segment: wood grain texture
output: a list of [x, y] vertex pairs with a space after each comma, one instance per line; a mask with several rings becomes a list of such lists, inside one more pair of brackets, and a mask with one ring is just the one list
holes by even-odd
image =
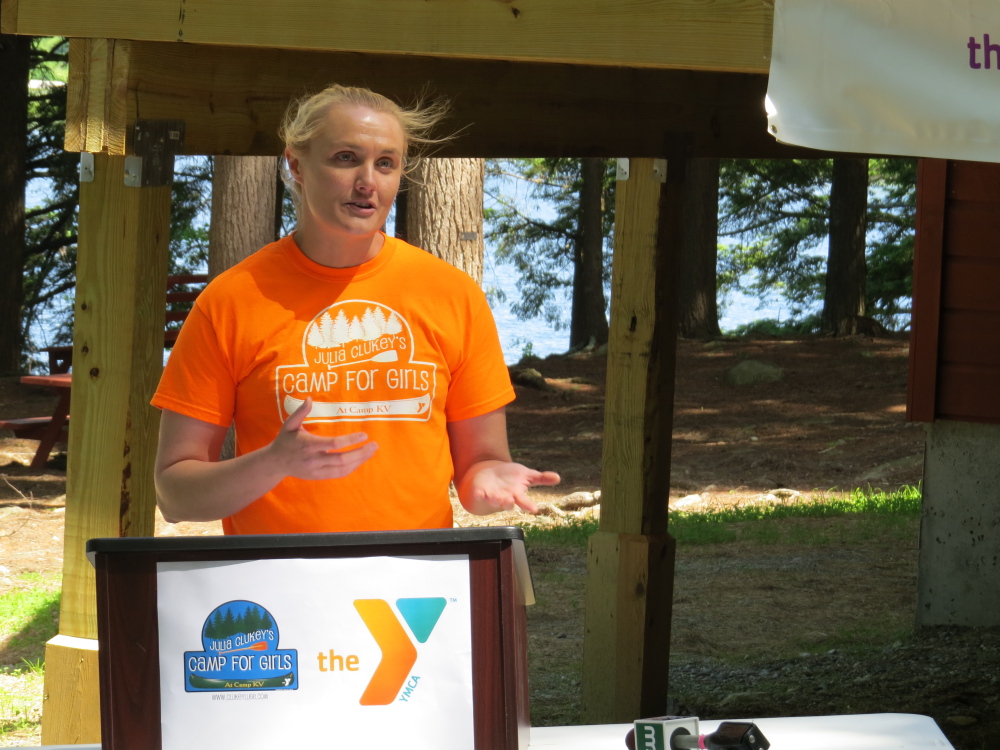
[[420, 161], [407, 185], [406, 241], [425, 250], [464, 271], [482, 286], [484, 252], [483, 219], [483, 197], [485, 173], [484, 159], [470, 158], [459, 159], [429, 158]]
[[656, 319], [656, 253], [661, 184], [653, 178], [653, 159], [631, 159], [629, 179], [617, 185], [610, 323], [606, 388], [604, 441], [602, 467], [602, 531], [636, 533], [642, 532], [643, 474], [647, 378]]
[[45, 652], [45, 676], [42, 727], [42, 741], [44, 745], [88, 744], [101, 742], [99, 687], [99, 657], [97, 641], [59, 635], [47, 642]]
[[[434, 155], [445, 157], [538, 156], [662, 156], [663, 130], [692, 132], [692, 156], [802, 158], [830, 156], [822, 152], [780, 145], [768, 133], [763, 103], [767, 85], [767, 75], [605, 67], [564, 64], [474, 60], [443, 57], [263, 49], [130, 41], [128, 63], [129, 76], [124, 107], [130, 127], [138, 119], [183, 119], [186, 123], [185, 154], [277, 155], [282, 149], [276, 133], [288, 101], [333, 83], [367, 86], [407, 104], [423, 89], [451, 100], [452, 113], [439, 132], [459, 134]], [[77, 96], [79, 76], [71, 76], [70, 96]], [[80, 127], [71, 112], [70, 129]]]
[[951, 161], [950, 168], [948, 191], [949, 201], [962, 201], [987, 202], [995, 204], [1000, 203], [1000, 164], [991, 163], [960, 161]]
[[530, 726], [526, 618], [523, 592], [519, 588], [515, 567], [512, 544], [502, 542], [499, 557], [499, 574], [502, 632], [504, 709], [505, 747], [513, 749], [520, 748], [527, 750], [530, 739]]
[[965, 259], [952, 259], [946, 263], [941, 304], [942, 309], [952, 309], [971, 310], [995, 313], [1000, 312], [1000, 251], [997, 257], [989, 260], [973, 261]]
[[666, 714], [669, 662], [670, 618], [673, 586], [674, 544], [669, 535], [647, 536], [602, 532], [591, 535], [588, 548], [588, 572], [584, 651], [583, 716], [586, 723], [632, 722], [636, 717]]
[[914, 252], [913, 295], [906, 416], [907, 421], [930, 422], [934, 421], [937, 386], [938, 349], [941, 303], [948, 165], [946, 160], [920, 159], [918, 167], [916, 227]]
[[18, 12], [19, 0], [4, 0], [0, 5], [0, 33], [5, 34], [13, 34], [18, 33]]
[[963, 202], [949, 201], [944, 241], [945, 253], [948, 260], [961, 258], [980, 259], [995, 261], [1000, 260], [1000, 202]]
[[996, 383], [1000, 384], [1000, 313], [964, 310], [944, 310], [941, 316], [940, 331], [940, 363], [961, 363], [978, 366], [988, 366], [996, 369]]
[[160, 687], [155, 559], [150, 555], [125, 554], [101, 557], [96, 564], [99, 635], [101, 644], [100, 663], [102, 750], [126, 750], [139, 747], [149, 750], [159, 750], [161, 746], [160, 723]]
[[67, 96], [67, 116], [64, 143], [65, 150], [98, 153], [124, 154], [126, 146], [126, 117], [128, 78], [130, 66], [130, 45], [128, 41], [98, 38], [94, 39], [72, 39], [70, 45]]
[[80, 232], [75, 310], [74, 360], [69, 453], [63, 589], [60, 624], [61, 634], [90, 638], [97, 637], [93, 570], [84, 555], [85, 541], [93, 537], [152, 536], [155, 501], [152, 472], [159, 413], [148, 404], [161, 372], [170, 205], [170, 188], [128, 188], [123, 185], [124, 157], [95, 156], [95, 181], [81, 184]]
[[940, 363], [938, 376], [939, 386], [936, 415], [940, 419], [999, 424], [1000, 420], [1000, 390], [997, 386], [998, 382], [998, 371], [996, 367], [964, 364]]
[[519, 60], [556, 61], [605, 65], [768, 72], [774, 7], [758, 0], [561, 0], [470, 0], [466, 2], [389, 0], [373, 3], [363, 0], [153, 0], [20, 0], [17, 16], [18, 33], [49, 36], [96, 37], [296, 49], [343, 50]]

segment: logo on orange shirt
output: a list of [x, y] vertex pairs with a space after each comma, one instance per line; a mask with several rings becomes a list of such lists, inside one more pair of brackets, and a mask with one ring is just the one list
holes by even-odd
[[302, 344], [303, 360], [301, 364], [276, 367], [276, 387], [279, 413], [283, 421], [310, 396], [314, 403], [307, 422], [389, 420], [426, 421], [431, 415], [436, 383], [434, 363], [416, 361], [412, 332], [408, 322], [391, 308], [372, 301], [348, 299], [325, 308], [306, 326]]

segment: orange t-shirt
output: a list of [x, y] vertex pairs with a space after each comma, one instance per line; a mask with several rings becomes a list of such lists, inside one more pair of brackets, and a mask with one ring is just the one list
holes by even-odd
[[452, 527], [448, 486], [453, 473], [446, 423], [482, 415], [509, 403], [514, 397], [491, 312], [483, 293], [468, 275], [426, 252], [388, 236], [376, 258], [360, 266], [340, 269], [322, 266], [305, 257], [291, 236], [265, 247], [215, 279], [199, 297], [183, 325], [152, 404], [224, 427], [235, 422], [237, 456], [270, 444], [288, 415], [310, 396], [315, 404], [304, 425], [313, 433], [330, 436], [364, 431], [380, 446], [374, 457], [345, 478], [321, 481], [286, 478], [276, 488], [223, 522], [228, 534], [319, 532]]

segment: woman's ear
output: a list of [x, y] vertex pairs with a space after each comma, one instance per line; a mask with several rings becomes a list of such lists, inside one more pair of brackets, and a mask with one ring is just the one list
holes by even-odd
[[284, 154], [288, 167], [289, 173], [295, 182], [301, 184], [301, 176], [299, 168], [299, 159], [291, 149], [286, 147]]

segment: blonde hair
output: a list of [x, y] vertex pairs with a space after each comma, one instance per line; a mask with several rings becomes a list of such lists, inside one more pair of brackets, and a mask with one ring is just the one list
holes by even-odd
[[[449, 103], [442, 98], [427, 102], [424, 93], [409, 107], [404, 107], [383, 95], [362, 87], [351, 87], [334, 84], [319, 92], [303, 97], [289, 105], [278, 131], [279, 136], [288, 148], [295, 152], [306, 152], [312, 139], [325, 127], [324, 117], [331, 107], [342, 104], [365, 107], [374, 111], [393, 115], [401, 126], [404, 136], [403, 175], [410, 175], [419, 160], [430, 148], [447, 142], [452, 136], [432, 137], [430, 133], [449, 111]], [[283, 159], [282, 172], [286, 185], [292, 192], [298, 208], [299, 187], [292, 178]]]

